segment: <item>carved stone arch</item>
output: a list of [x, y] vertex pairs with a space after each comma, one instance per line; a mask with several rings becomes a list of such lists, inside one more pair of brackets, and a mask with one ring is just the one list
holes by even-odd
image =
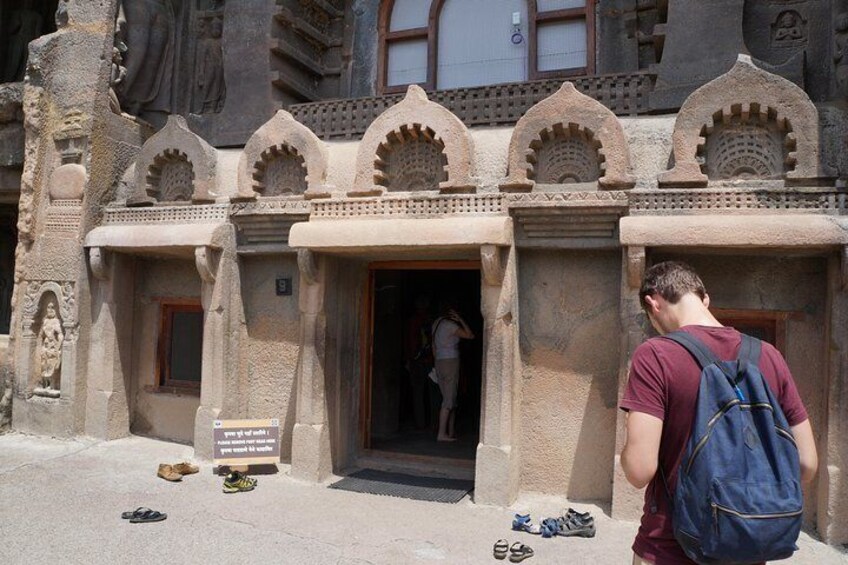
[[[404, 100], [382, 113], [369, 127], [359, 145], [354, 190], [348, 193], [352, 196], [379, 195], [385, 191], [400, 190], [399, 185], [416, 186], [429, 185], [443, 193], [474, 192], [476, 184], [471, 174], [474, 169], [473, 141], [467, 128], [457, 117], [444, 107], [428, 100], [424, 90], [413, 84], [408, 89]], [[399, 170], [392, 162], [417, 163], [412, 180], [408, 177], [401, 180], [392, 176], [394, 171]], [[420, 180], [425, 168], [429, 168], [430, 178], [425, 181]]]
[[326, 147], [315, 134], [286, 111], [280, 109], [275, 116], [256, 131], [246, 144], [239, 161], [238, 180], [238, 198], [243, 199], [252, 199], [258, 196], [269, 196], [287, 194], [302, 194], [308, 198], [324, 197], [329, 196], [326, 180], [328, 157]]
[[508, 162], [508, 176], [501, 186], [503, 191], [531, 191], [537, 183], [588, 182], [596, 180], [600, 188], [609, 189], [633, 188], [635, 180], [630, 173], [630, 158], [629, 147], [619, 120], [610, 110], [594, 99], [579, 92], [571, 82], [565, 82], [557, 92], [532, 107], [516, 124], [510, 143]]
[[217, 171], [217, 151], [189, 129], [183, 116], [170, 115], [165, 126], [145, 143], [135, 163], [135, 184], [132, 201], [136, 203], [150, 203], [150, 197], [161, 201], [163, 196], [161, 183], [164, 178], [168, 182], [173, 181], [177, 187], [186, 181], [186, 175], [190, 175], [191, 193], [191, 200], [198, 203], [213, 202], [219, 194]]
[[[659, 175], [659, 186], [678, 186], [701, 187], [708, 185], [708, 176], [702, 172], [698, 157], [699, 151], [703, 152], [709, 136], [719, 127], [733, 122], [734, 118], [741, 123], [748, 123], [753, 115], [757, 121], [773, 122], [776, 129], [786, 134], [783, 143], [786, 148], [786, 179], [797, 182], [817, 178], [819, 173], [818, 111], [802, 88], [783, 78], [756, 67], [749, 56], [740, 54], [735, 64], [728, 72], [699, 88], [688, 97], [677, 116], [673, 136], [674, 168]], [[752, 133], [752, 142], [757, 143], [755, 138], [760, 136]]]

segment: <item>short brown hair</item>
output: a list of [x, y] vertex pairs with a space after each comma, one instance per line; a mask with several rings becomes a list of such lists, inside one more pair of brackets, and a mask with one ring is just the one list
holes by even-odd
[[675, 305], [682, 296], [690, 292], [694, 293], [702, 299], [706, 298], [706, 291], [702, 280], [693, 268], [686, 263], [675, 261], [666, 261], [652, 266], [646, 271], [639, 294], [640, 301], [643, 308], [647, 309], [646, 297], [658, 294], [668, 302]]

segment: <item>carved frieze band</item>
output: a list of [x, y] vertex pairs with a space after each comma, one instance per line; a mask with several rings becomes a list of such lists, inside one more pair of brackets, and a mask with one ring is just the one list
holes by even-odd
[[372, 217], [395, 218], [420, 218], [465, 215], [505, 215], [506, 209], [504, 197], [499, 194], [475, 194], [471, 195], [460, 195], [400, 198], [358, 198], [346, 200], [314, 201], [311, 219], [335, 219]]
[[831, 189], [794, 189], [790, 191], [782, 189], [720, 190], [677, 190], [661, 189], [649, 191], [633, 191], [629, 192], [630, 213], [634, 215], [643, 214], [677, 214], [724, 211], [744, 211], [749, 212], [753, 210], [800, 212], [806, 211], [815, 212], [845, 213], [848, 209], [848, 193]]
[[202, 223], [221, 222], [226, 221], [228, 214], [228, 204], [212, 204], [210, 205], [197, 205], [135, 208], [106, 208], [103, 225], [167, 224]]
[[628, 191], [580, 191], [578, 192], [549, 192], [515, 193], [507, 195], [508, 208], [561, 206], [568, 207], [628, 207]]
[[230, 214], [235, 216], [252, 215], [296, 215], [300, 216], [305, 214], [308, 215], [312, 209], [313, 205], [311, 201], [300, 199], [282, 198], [284, 199], [264, 198], [263, 199], [254, 201], [234, 203], [230, 208]]

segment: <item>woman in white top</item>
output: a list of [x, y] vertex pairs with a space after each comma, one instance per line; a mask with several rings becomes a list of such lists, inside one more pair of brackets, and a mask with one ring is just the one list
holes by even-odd
[[467, 324], [456, 311], [454, 301], [444, 301], [440, 308], [442, 315], [433, 324], [433, 334], [432, 347], [439, 387], [442, 395], [442, 402], [439, 421], [438, 441], [455, 441], [455, 412], [460, 363], [459, 343], [461, 339], [471, 339], [475, 337]]

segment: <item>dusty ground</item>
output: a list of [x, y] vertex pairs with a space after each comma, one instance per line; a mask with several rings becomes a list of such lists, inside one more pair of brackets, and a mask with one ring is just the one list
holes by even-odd
[[[199, 474], [186, 477], [181, 483], [169, 483], [155, 477], [158, 462], [177, 462], [191, 457], [192, 448], [136, 437], [107, 443], [56, 440], [9, 434], [0, 437], [0, 564], [35, 563], [140, 563], [162, 565], [183, 565], [195, 563], [292, 563], [315, 564], [496, 563], [490, 548], [499, 537], [530, 544], [537, 553], [527, 564], [572, 563], [630, 563], [630, 546], [637, 525], [608, 518], [601, 508], [579, 503], [573, 506], [594, 513], [600, 531], [594, 539], [545, 539], [509, 530], [514, 510], [554, 515], [568, 502], [557, 498], [525, 495], [512, 509], [477, 506], [467, 500], [451, 505], [343, 492], [297, 482], [289, 478], [283, 465], [278, 475], [260, 477], [255, 492], [223, 495], [220, 478], [213, 475], [211, 465], [203, 465]], [[848, 556], [803, 534], [801, 550], [790, 563], [823, 565], [848, 562]], [[131, 524], [120, 518], [120, 512], [146, 506], [168, 513], [167, 521], [150, 524]]]

